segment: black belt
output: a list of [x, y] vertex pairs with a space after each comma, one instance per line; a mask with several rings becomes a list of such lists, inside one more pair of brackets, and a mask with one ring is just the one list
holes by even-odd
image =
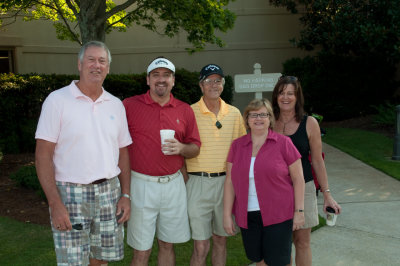
[[201, 172], [188, 172], [188, 174], [199, 176], [211, 178], [214, 177], [225, 176], [226, 174], [226, 172], [213, 173]]
[[93, 182], [90, 184], [100, 184], [108, 180], [109, 179], [104, 178], [102, 179], [100, 179]]

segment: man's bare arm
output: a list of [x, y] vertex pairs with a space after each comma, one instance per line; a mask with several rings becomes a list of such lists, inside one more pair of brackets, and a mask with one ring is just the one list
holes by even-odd
[[42, 187], [47, 198], [51, 213], [52, 220], [55, 227], [60, 230], [71, 230], [72, 228], [69, 217], [69, 215], [63, 203], [59, 194], [56, 186], [54, 165], [53, 160], [54, 150], [56, 144], [45, 140], [38, 139], [36, 144], [35, 161], [36, 169], [39, 180]]

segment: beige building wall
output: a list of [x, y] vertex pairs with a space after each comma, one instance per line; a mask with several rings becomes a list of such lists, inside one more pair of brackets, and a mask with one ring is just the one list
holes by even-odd
[[[282, 62], [292, 57], [305, 56], [304, 52], [295, 48], [289, 43], [289, 39], [298, 36], [301, 27], [297, 16], [291, 14], [284, 9], [270, 6], [267, 0], [237, 0], [228, 6], [237, 16], [234, 28], [227, 33], [217, 33], [225, 41], [226, 46], [222, 48], [210, 45], [203, 51], [190, 55], [184, 49], [191, 46], [186, 41], [185, 34], [181, 34], [172, 39], [164, 37], [138, 26], [130, 27], [126, 33], [114, 32], [106, 36], [106, 42], [112, 52], [113, 60], [111, 66], [111, 73], [141, 73], [145, 71], [148, 64], [153, 58], [162, 55], [172, 60], [177, 68], [183, 68], [193, 71], [199, 71], [206, 63], [215, 63], [220, 65], [226, 74], [233, 76], [237, 74], [251, 74], [255, 63], [261, 63], [263, 73], [282, 72]], [[40, 73], [77, 74], [77, 55], [79, 44], [68, 41], [61, 41], [56, 38], [55, 30], [50, 21], [35, 21], [27, 22], [20, 21], [0, 30], [0, 49], [9, 48], [14, 49], [14, 60], [15, 64], [14, 73]], [[254, 93], [243, 93], [234, 95], [234, 104], [242, 110], [250, 100], [254, 97]], [[270, 96], [267, 92], [265, 96]]]

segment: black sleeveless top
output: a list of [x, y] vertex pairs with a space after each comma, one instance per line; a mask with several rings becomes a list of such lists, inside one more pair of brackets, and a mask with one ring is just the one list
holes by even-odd
[[303, 173], [304, 177], [306, 183], [313, 180], [311, 166], [310, 162], [308, 158], [310, 153], [310, 147], [307, 133], [306, 129], [307, 115], [305, 115], [302, 120], [297, 130], [294, 134], [289, 136], [302, 157], [301, 160], [303, 169]]

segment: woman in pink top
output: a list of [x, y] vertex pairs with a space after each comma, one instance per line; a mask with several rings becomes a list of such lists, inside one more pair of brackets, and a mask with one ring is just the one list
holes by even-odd
[[255, 99], [249, 103], [244, 112], [244, 120], [249, 133], [242, 137], [237, 139], [232, 143], [227, 162], [227, 174], [224, 189], [224, 227], [227, 233], [233, 235], [235, 231], [235, 226], [232, 217], [233, 213], [237, 224], [241, 229], [242, 237], [247, 257], [258, 265], [286, 265], [290, 263], [292, 231], [300, 229], [304, 222], [304, 183], [300, 155], [288, 137], [276, 133], [271, 130], [275, 121], [271, 105], [268, 101]]

